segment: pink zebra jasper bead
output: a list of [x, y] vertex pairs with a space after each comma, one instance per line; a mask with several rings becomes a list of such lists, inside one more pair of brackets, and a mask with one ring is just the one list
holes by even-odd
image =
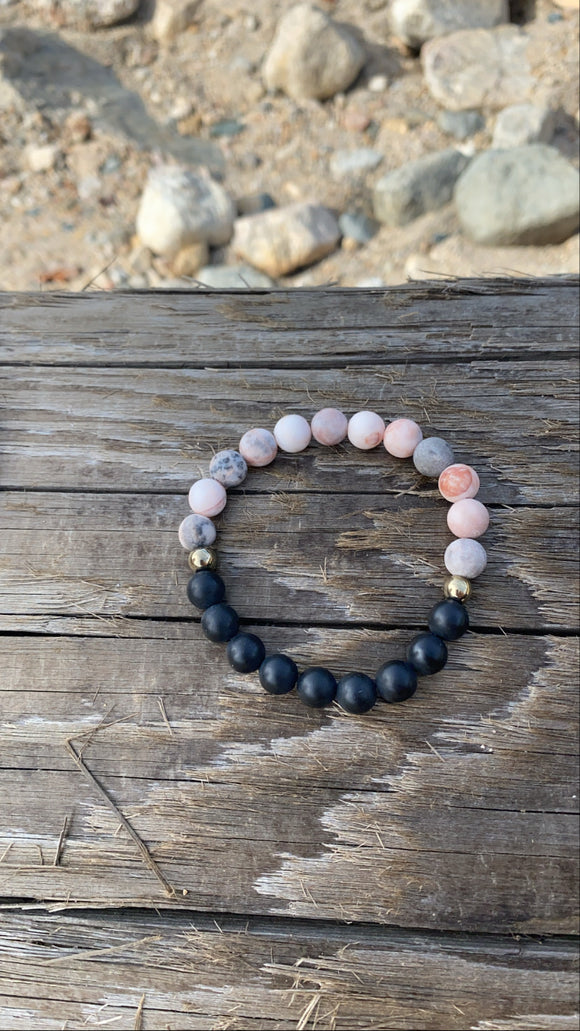
[[487, 564], [487, 554], [482, 545], [476, 540], [465, 538], [459, 538], [450, 543], [446, 549], [444, 557], [445, 566], [450, 574], [463, 577], [469, 580], [476, 578], [483, 572]]
[[322, 445], [331, 446], [335, 445], [343, 441], [347, 435], [348, 425], [348, 421], [345, 415], [339, 410], [332, 408], [325, 408], [314, 415], [311, 424], [312, 434], [315, 440]]
[[477, 538], [485, 533], [489, 525], [489, 513], [487, 508], [480, 502], [474, 499], [464, 499], [454, 503], [450, 508], [447, 515], [448, 527], [455, 536], [461, 538]]
[[204, 478], [195, 482], [190, 489], [189, 494], [189, 502], [190, 506], [195, 513], [208, 517], [214, 516], [218, 514], [224, 509], [227, 499], [226, 489], [218, 481], [211, 478]]
[[407, 458], [412, 456], [415, 449], [423, 438], [423, 434], [417, 423], [407, 418], [399, 418], [387, 425], [384, 436], [384, 446], [388, 453], [398, 458]]
[[440, 475], [438, 485], [440, 493], [447, 501], [454, 502], [475, 497], [479, 490], [480, 480], [476, 471], [468, 465], [456, 463], [447, 467]]
[[179, 527], [178, 533], [180, 542], [183, 548], [189, 552], [201, 547], [208, 547], [213, 544], [216, 538], [216, 529], [211, 520], [201, 515], [195, 514], [191, 514], [183, 519]]
[[352, 416], [348, 424], [348, 437], [351, 443], [356, 447], [363, 450], [368, 450], [374, 448], [383, 440], [385, 431], [385, 424], [382, 418], [375, 412], [363, 410]]
[[260, 428], [255, 428], [246, 432], [242, 437], [239, 444], [239, 452], [245, 460], [248, 465], [254, 467], [260, 467], [268, 465], [275, 459], [277, 452], [277, 443], [272, 433], [266, 429]]
[[274, 428], [274, 436], [279, 448], [286, 453], [297, 453], [302, 451], [309, 445], [311, 438], [311, 432], [310, 425], [304, 417], [298, 414], [288, 414], [279, 419]]

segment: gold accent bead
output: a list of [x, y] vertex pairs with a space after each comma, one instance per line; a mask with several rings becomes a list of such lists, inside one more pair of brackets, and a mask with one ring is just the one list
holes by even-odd
[[469, 580], [461, 576], [448, 576], [444, 583], [444, 593], [447, 598], [452, 598], [464, 602], [469, 598], [472, 592], [472, 587]]
[[204, 569], [214, 570], [217, 566], [217, 553], [213, 548], [201, 547], [190, 552], [188, 556], [188, 566], [195, 572]]

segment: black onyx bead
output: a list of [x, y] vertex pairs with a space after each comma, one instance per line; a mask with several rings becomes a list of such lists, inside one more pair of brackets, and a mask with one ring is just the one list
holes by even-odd
[[370, 710], [376, 702], [377, 693], [374, 681], [366, 675], [359, 673], [351, 673], [341, 678], [337, 684], [336, 700], [342, 709], [350, 713], [361, 714]]
[[208, 569], [197, 571], [189, 580], [187, 587], [187, 594], [190, 601], [197, 609], [204, 610], [223, 601], [225, 597], [225, 584], [221, 577], [215, 572]]
[[259, 679], [262, 686], [269, 694], [278, 695], [285, 694], [292, 690], [296, 683], [298, 676], [298, 668], [296, 664], [290, 657], [283, 654], [275, 654], [265, 659], [259, 669]]
[[303, 702], [310, 707], [321, 708], [331, 703], [336, 696], [337, 684], [336, 680], [330, 671], [321, 667], [310, 667], [302, 673], [298, 679], [297, 690]]
[[376, 675], [376, 682], [377, 692], [383, 700], [389, 703], [394, 703], [406, 700], [414, 694], [417, 688], [417, 673], [415, 669], [410, 663], [398, 660], [394, 660], [386, 663], [380, 668]]
[[441, 638], [431, 633], [426, 633], [416, 636], [411, 642], [407, 651], [407, 659], [420, 675], [430, 675], [436, 673], [445, 666], [448, 655], [447, 647]]
[[431, 632], [446, 641], [454, 641], [463, 635], [469, 627], [469, 617], [466, 607], [456, 599], [447, 599], [435, 605], [430, 613], [428, 624]]
[[237, 612], [229, 605], [225, 603], [213, 604], [205, 610], [201, 618], [201, 626], [204, 633], [211, 641], [218, 642], [227, 642], [237, 634], [239, 626], [239, 620]]
[[227, 656], [231, 666], [237, 671], [243, 673], [252, 673], [260, 667], [265, 657], [265, 647], [261, 639], [256, 635], [245, 632], [239, 632], [229, 640], [227, 648]]

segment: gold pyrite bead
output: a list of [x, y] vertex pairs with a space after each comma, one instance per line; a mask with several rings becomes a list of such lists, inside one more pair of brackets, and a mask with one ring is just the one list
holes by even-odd
[[461, 576], [454, 575], [447, 577], [444, 583], [444, 593], [446, 598], [452, 598], [464, 602], [469, 598], [472, 592], [472, 587], [469, 580]]
[[199, 547], [188, 554], [188, 566], [195, 572], [204, 569], [214, 570], [217, 566], [217, 553], [213, 548], [205, 547]]

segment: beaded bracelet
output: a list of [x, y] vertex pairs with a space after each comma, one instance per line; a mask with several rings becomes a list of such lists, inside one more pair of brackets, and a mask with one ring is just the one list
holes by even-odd
[[[209, 476], [195, 482], [188, 493], [192, 513], [179, 525], [179, 541], [188, 552], [188, 564], [193, 573], [186, 590], [191, 603], [202, 612], [201, 628], [210, 641], [227, 643], [227, 656], [232, 668], [241, 673], [257, 672], [263, 689], [272, 694], [285, 694], [296, 686], [299, 697], [310, 707], [321, 708], [335, 701], [346, 712], [359, 714], [371, 710], [378, 697], [389, 703], [404, 701], [416, 692], [418, 676], [432, 675], [444, 667], [448, 654], [446, 642], [458, 639], [470, 626], [465, 603], [471, 594], [471, 583], [487, 566], [486, 552], [476, 538], [484, 534], [490, 522], [487, 508], [475, 499], [480, 483], [477, 472], [468, 465], [456, 463], [451, 446], [440, 437], [424, 437], [418, 424], [407, 418], [398, 418], [386, 425], [378, 413], [361, 410], [348, 420], [342, 412], [328, 407], [314, 415], [311, 425], [300, 414], [283, 415], [272, 432], [262, 428], [251, 429], [242, 436], [238, 450], [223, 450], [216, 454], [209, 465]], [[212, 518], [224, 509], [227, 498], [226, 489], [240, 486], [249, 468], [270, 465], [279, 450], [293, 455], [306, 449], [313, 437], [320, 445], [333, 446], [347, 438], [357, 449], [370, 450], [383, 443], [388, 453], [397, 458], [412, 457], [416, 470], [424, 476], [438, 479], [439, 492], [451, 504], [447, 516], [448, 527], [457, 538], [448, 545], [443, 559], [449, 575], [444, 584], [445, 599], [434, 606], [428, 618], [429, 631], [415, 636], [407, 650], [406, 661], [392, 660], [380, 667], [374, 679], [363, 673], [348, 673], [337, 680], [329, 670], [315, 665], [300, 673], [295, 662], [285, 654], [266, 655], [265, 645], [257, 635], [240, 630], [238, 613], [225, 601], [226, 591], [223, 579], [216, 573], [217, 555], [212, 546], [217, 534]]]

